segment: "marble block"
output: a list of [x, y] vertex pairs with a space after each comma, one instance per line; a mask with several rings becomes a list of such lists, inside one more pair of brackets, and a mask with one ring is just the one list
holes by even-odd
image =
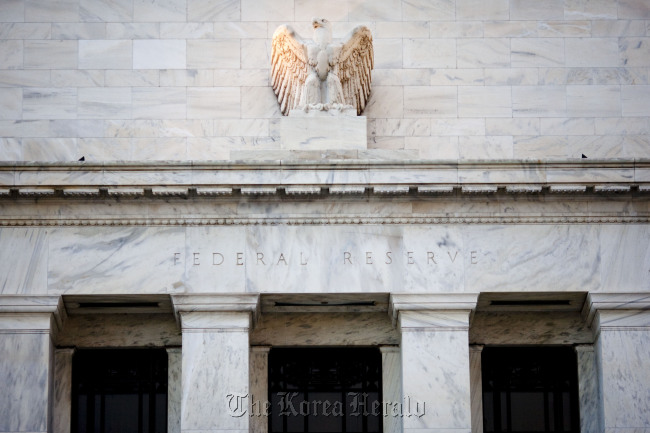
[[306, 113], [299, 110], [292, 110], [289, 116], [282, 118], [280, 122], [281, 144], [281, 149], [296, 150], [345, 149], [356, 150], [367, 150], [367, 122], [365, 116], [352, 116], [343, 114], [335, 115], [331, 112], [321, 111], [311, 111]]

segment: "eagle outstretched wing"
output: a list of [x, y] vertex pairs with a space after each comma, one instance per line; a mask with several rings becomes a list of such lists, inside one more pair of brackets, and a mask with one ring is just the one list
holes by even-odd
[[372, 37], [370, 29], [364, 26], [356, 26], [352, 31], [342, 45], [336, 68], [343, 90], [346, 103], [355, 107], [358, 115], [362, 112], [369, 98], [371, 87], [371, 71], [374, 66], [374, 55]]
[[272, 42], [271, 69], [271, 75], [272, 87], [278, 99], [281, 109], [283, 115], [288, 115], [290, 110], [296, 108], [300, 101], [301, 94], [310, 71], [306, 44], [302, 40], [290, 26], [286, 25], [282, 25], [274, 33]]

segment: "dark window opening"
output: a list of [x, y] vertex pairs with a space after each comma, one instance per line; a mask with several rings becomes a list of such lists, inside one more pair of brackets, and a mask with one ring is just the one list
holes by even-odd
[[72, 372], [72, 433], [167, 433], [167, 354], [165, 349], [98, 349], [96, 350], [79, 350], [74, 354]]
[[382, 433], [383, 412], [381, 389], [381, 354], [377, 348], [343, 348], [291, 349], [273, 348], [269, 355], [269, 433], [302, 432], [338, 433], [343, 432], [357, 432]]
[[522, 433], [561, 432], [580, 433], [579, 417], [576, 355], [572, 347], [488, 347], [482, 351], [482, 373], [484, 428], [485, 433]]

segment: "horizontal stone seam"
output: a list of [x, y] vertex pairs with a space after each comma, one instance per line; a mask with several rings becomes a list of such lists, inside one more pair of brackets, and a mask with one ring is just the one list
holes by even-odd
[[567, 216], [503, 217], [380, 217], [373, 218], [361, 217], [314, 218], [272, 218], [268, 219], [262, 218], [147, 218], [109, 219], [105, 218], [95, 219], [69, 219], [9, 218], [0, 220], [0, 227], [20, 227], [77, 226], [205, 226], [294, 225], [298, 226], [305, 225], [398, 225], [411, 224], [415, 225], [426, 224], [600, 224], [615, 223], [638, 224], [645, 224], [650, 222], [650, 215], [646, 216]]
[[195, 328], [182, 328], [182, 333], [238, 333], [236, 332], [243, 333], [249, 333], [249, 327], [243, 328], [207, 328], [209, 327], [201, 328]]
[[407, 332], [445, 332], [468, 331], [470, 326], [450, 326], [434, 325], [429, 326], [400, 327], [402, 333]]
[[0, 329], [0, 334], [50, 334], [52, 331], [48, 328], [49, 329], [32, 328], [28, 329], [24, 328], [20, 329], [21, 328], [17, 329]]
[[642, 326], [637, 325], [633, 326], [618, 325], [616, 326], [600, 325], [600, 331], [650, 331], [650, 325]]

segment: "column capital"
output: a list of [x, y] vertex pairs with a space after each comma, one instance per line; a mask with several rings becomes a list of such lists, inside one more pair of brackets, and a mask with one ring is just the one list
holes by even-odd
[[469, 348], [470, 353], [482, 353], [483, 350], [485, 345], [481, 344], [471, 344], [470, 343]]
[[401, 312], [438, 312], [442, 313], [461, 312], [471, 313], [476, 307], [478, 297], [477, 293], [440, 293], [436, 294], [391, 294], [389, 302], [389, 311], [394, 325], [396, 324]]
[[0, 295], [0, 332], [23, 333], [51, 333], [53, 338], [62, 328], [67, 315], [61, 296], [58, 295], [52, 296], [6, 295]]
[[[178, 322], [183, 330], [187, 328], [182, 318], [199, 315], [193, 313], [206, 313], [202, 316], [205, 316], [209, 313], [224, 313], [224, 317], [229, 317], [234, 318], [237, 313], [248, 313], [249, 321], [249, 327], [255, 323], [260, 313], [260, 294], [185, 294], [171, 296], [175, 314]], [[242, 327], [241, 323], [233, 322], [225, 327], [234, 328]], [[221, 326], [213, 326], [218, 328]]]
[[588, 326], [591, 326], [596, 321], [600, 329], [634, 327], [650, 328], [650, 293], [646, 292], [638, 293], [589, 293], [583, 307], [582, 314]]
[[584, 353], [589, 352], [594, 353], [595, 349], [593, 344], [577, 344], [575, 345], [574, 346], [574, 351], [577, 353]]

